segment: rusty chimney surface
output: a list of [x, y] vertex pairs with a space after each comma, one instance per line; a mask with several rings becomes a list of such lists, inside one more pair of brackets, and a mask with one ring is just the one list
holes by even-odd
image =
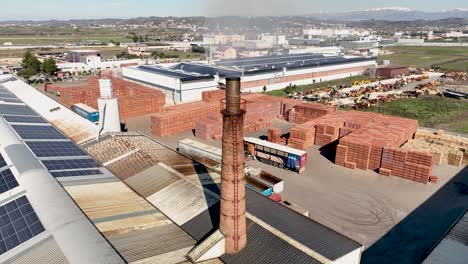
[[227, 78], [225, 106], [222, 110], [223, 118], [222, 160], [221, 201], [220, 230], [225, 237], [225, 253], [232, 254], [239, 252], [245, 247], [247, 242], [246, 225], [246, 206], [245, 189], [243, 127], [245, 111], [242, 106], [242, 100], [240, 94], [240, 78]]

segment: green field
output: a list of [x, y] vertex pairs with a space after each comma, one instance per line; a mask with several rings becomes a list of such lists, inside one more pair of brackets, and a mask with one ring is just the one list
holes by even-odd
[[402, 99], [377, 105], [365, 110], [368, 111], [379, 112], [384, 114], [409, 118], [419, 120], [420, 126], [442, 129], [454, 132], [468, 134], [468, 101], [434, 96], [425, 96], [425, 97]]
[[267, 91], [266, 94], [269, 95], [281, 97], [287, 97], [289, 93], [298, 92], [302, 92], [304, 91], [328, 87], [333, 86], [349, 85], [356, 81], [366, 80], [370, 80], [368, 76], [360, 75], [359, 76], [355, 76], [342, 79], [335, 80], [323, 82], [307, 85], [296, 86], [290, 87], [285, 87], [285, 89], [271, 91]]
[[[92, 49], [100, 51], [104, 58], [109, 58], [115, 56], [123, 51], [127, 51], [126, 50], [125, 48], [115, 47], [93, 47]], [[3, 58], [18, 58], [22, 57], [26, 50], [22, 50], [16, 49], [14, 50], [0, 50], [0, 59]], [[57, 53], [69, 51], [71, 49], [77, 50], [84, 49], [90, 49], [92, 48], [80, 48], [76, 47], [78, 48], [63, 49], [65, 48], [53, 49], [48, 49], [44, 48], [38, 49], [29, 49], [34, 53]]]
[[378, 61], [386, 60], [390, 60], [392, 64], [405, 66], [429, 68], [434, 66], [447, 71], [468, 71], [468, 47], [424, 47], [402, 46], [397, 46], [395, 47], [386, 48], [395, 54], [379, 56]]

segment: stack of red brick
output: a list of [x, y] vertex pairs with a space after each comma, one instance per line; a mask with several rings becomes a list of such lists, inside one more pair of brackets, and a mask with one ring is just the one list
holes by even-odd
[[215, 90], [213, 91], [208, 91], [202, 92], [202, 101], [210, 103], [215, 102], [219, 102], [223, 99], [225, 98], [226, 91], [224, 90]]
[[292, 123], [301, 124], [324, 115], [337, 112], [336, 107], [313, 103], [301, 103], [303, 104], [295, 105], [290, 114], [289, 121]]
[[[195, 102], [176, 106], [167, 107], [165, 112], [158, 113], [152, 116], [152, 130], [153, 134], [162, 137], [172, 136], [179, 133], [195, 129], [197, 137], [205, 139], [219, 139], [222, 132], [222, 116], [220, 112], [221, 108], [220, 100], [224, 98], [224, 94], [219, 91], [204, 92], [202, 96], [204, 101]], [[244, 124], [244, 129], [245, 133], [250, 133], [265, 128], [270, 127], [273, 119], [281, 117], [284, 111], [289, 111], [288, 107], [292, 107], [292, 103], [300, 104], [301, 102], [297, 100], [293, 101], [261, 94], [243, 94], [242, 96], [246, 101], [246, 114]]]
[[[151, 113], [155, 113], [163, 111], [165, 102], [165, 95], [160, 91], [118, 78], [111, 78], [113, 86], [113, 94], [119, 98], [119, 107], [121, 119], [124, 119], [146, 115]], [[97, 100], [100, 96], [99, 85], [99, 77], [92, 77], [88, 80], [88, 84], [84, 86], [68, 87], [61, 87], [59, 90], [61, 96], [61, 100], [63, 104], [69, 107], [78, 103], [83, 103], [97, 109], [98, 107]]]
[[304, 150], [314, 145], [323, 146], [330, 144], [358, 129], [370, 122], [378, 116], [379, 114], [353, 111], [346, 112], [342, 111], [336, 111], [322, 116], [297, 126], [291, 129], [291, 137], [288, 144], [292, 147]]
[[433, 162], [431, 154], [427, 153], [411, 151], [407, 152], [399, 149], [402, 145], [413, 137], [418, 127], [418, 123], [416, 120], [380, 115], [371, 122], [350, 134], [340, 139], [337, 149], [335, 163], [348, 168], [367, 170], [379, 170], [379, 173], [386, 176], [395, 176], [423, 183], [433, 182], [437, 182], [437, 177], [431, 176]]
[[273, 143], [280, 144], [281, 140], [281, 132], [279, 128], [270, 128], [268, 131], [268, 141]]
[[395, 176], [418, 182], [423, 183], [434, 182], [434, 176], [431, 177], [432, 169], [432, 156], [428, 153], [401, 150], [397, 149], [386, 148], [383, 150], [382, 157], [381, 167], [379, 170], [379, 174], [386, 176]]

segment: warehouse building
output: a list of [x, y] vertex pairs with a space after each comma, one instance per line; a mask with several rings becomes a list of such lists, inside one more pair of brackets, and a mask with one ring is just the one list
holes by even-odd
[[213, 75], [194, 73], [175, 69], [146, 65], [142, 65], [140, 66], [122, 68], [123, 79], [139, 83], [158, 90], [164, 93], [166, 97], [166, 102], [171, 102], [175, 103], [197, 101], [202, 99], [201, 94], [205, 91], [216, 90], [218, 86], [218, 83]]
[[[241, 78], [243, 92], [262, 92], [265, 87], [267, 91], [282, 89], [289, 85], [304, 85], [353, 76], [365, 73], [368, 69], [376, 66], [376, 61], [374, 57], [361, 57], [327, 56], [316, 54], [295, 54], [291, 55], [269, 56], [216, 61], [214, 65], [195, 63], [182, 63], [166, 68], [154, 66], [144, 66], [123, 68], [123, 78], [148, 85], [157, 89], [169, 91], [167, 95], [177, 94], [180, 102], [185, 102], [201, 100], [201, 92], [212, 89], [218, 82], [225, 83], [225, 76], [237, 76]], [[188, 96], [183, 96], [184, 91]]]
[[[0, 174], [6, 183], [0, 191], [0, 231], [2, 235], [0, 246], [0, 263], [175, 263], [186, 264], [193, 263], [198, 252], [193, 252], [194, 248], [218, 229], [220, 204], [218, 188], [219, 174], [165, 146], [138, 133], [106, 134], [96, 140], [97, 127], [23, 82], [10, 76], [0, 78]], [[212, 255], [208, 252], [200, 252], [204, 259], [196, 262], [205, 264], [270, 263], [359, 263], [362, 248], [360, 244], [324, 226], [252, 191], [247, 190], [248, 245], [240, 253]]]
[[380, 67], [376, 70], [376, 76], [386, 78], [388, 79], [403, 76], [409, 75], [409, 68], [404, 66], [400, 66], [386, 65], [388, 66]]

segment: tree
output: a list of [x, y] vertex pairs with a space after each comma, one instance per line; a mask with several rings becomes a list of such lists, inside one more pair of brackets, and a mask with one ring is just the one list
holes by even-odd
[[204, 47], [198, 46], [192, 46], [192, 52], [197, 53], [205, 54], [206, 53], [206, 49]]
[[137, 43], [139, 39], [138, 36], [134, 35], [132, 38], [133, 42]]
[[17, 74], [19, 75], [28, 78], [37, 74], [41, 71], [41, 62], [37, 59], [35, 55], [34, 55], [29, 51], [27, 51], [23, 56], [22, 60], [21, 65], [24, 68]]
[[45, 59], [42, 64], [42, 72], [45, 74], [49, 74], [49, 75], [54, 73], [57, 72], [58, 69], [55, 60], [52, 58], [48, 58], [50, 59]]
[[139, 42], [144, 42], [144, 40], [143, 36], [140, 35], [139, 38]]
[[266, 92], [267, 91], [267, 87], [265, 86], [263, 86], [263, 92]]

